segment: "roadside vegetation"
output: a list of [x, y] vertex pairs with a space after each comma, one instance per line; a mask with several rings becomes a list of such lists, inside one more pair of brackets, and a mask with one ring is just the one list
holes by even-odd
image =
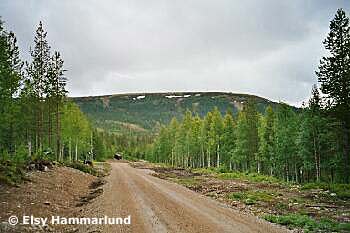
[[350, 230], [350, 223], [340, 223], [324, 218], [318, 221], [306, 215], [296, 214], [287, 214], [289, 215], [276, 216], [272, 215], [268, 215], [264, 217], [264, 219], [273, 223], [277, 223], [278, 224], [287, 226], [291, 228], [300, 228], [304, 230], [304, 232], [349, 232]]
[[298, 229], [307, 232], [349, 232], [350, 210], [350, 199], [343, 193], [348, 193], [350, 189], [349, 184], [334, 184], [310, 183], [300, 184], [293, 182], [286, 182], [275, 177], [263, 175], [237, 172], [229, 172], [222, 169], [212, 168], [197, 168], [197, 169], [173, 167], [165, 164], [153, 164], [145, 162], [132, 162], [134, 167], [150, 169], [155, 171], [154, 176], [174, 182], [207, 196], [215, 199], [243, 212], [253, 214], [268, 221], [286, 226], [291, 229]]

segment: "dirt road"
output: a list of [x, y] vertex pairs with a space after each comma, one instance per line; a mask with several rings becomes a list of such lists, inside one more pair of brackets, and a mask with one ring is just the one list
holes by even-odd
[[288, 231], [258, 219], [253, 216], [244, 215], [213, 200], [185, 188], [181, 186], [152, 176], [149, 171], [140, 169], [132, 168], [128, 163], [113, 162], [110, 176], [107, 178], [108, 182], [104, 187], [104, 194], [101, 196], [90, 206], [88, 215], [106, 215], [110, 217], [122, 217], [131, 216], [131, 225], [108, 225], [98, 226], [100, 232], [131, 232], [140, 233], [157, 232], [161, 233], [166, 232], [199, 232], [203, 233], [224, 232], [236, 233], [257, 232], [288, 232]]

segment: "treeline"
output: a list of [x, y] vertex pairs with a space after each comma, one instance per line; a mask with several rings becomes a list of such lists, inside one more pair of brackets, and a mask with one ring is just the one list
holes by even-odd
[[204, 118], [200, 118], [197, 114], [187, 111], [180, 123], [175, 117], [168, 126], [163, 127], [155, 141], [147, 150], [147, 159], [153, 161], [167, 163], [174, 166], [189, 167], [212, 167], [249, 172], [254, 172], [277, 176], [287, 181], [304, 182], [317, 181], [349, 183], [349, 171], [350, 93], [350, 34], [349, 19], [343, 10], [339, 9], [335, 17], [330, 24], [330, 31], [324, 42], [325, 47], [329, 52], [329, 56], [321, 59], [319, 68], [317, 72], [322, 93], [314, 85], [308, 105], [298, 110], [282, 103], [275, 109], [268, 107], [265, 114], [258, 114], [254, 101], [249, 100], [245, 103], [242, 111], [235, 117], [228, 111], [225, 116], [221, 115], [217, 108], [207, 114]]
[[343, 177], [343, 165], [340, 129], [341, 125], [334, 119], [322, 113], [321, 108], [316, 110], [309, 107], [299, 113], [291, 107], [283, 103], [275, 110], [268, 106], [264, 115], [258, 113], [254, 102], [249, 100], [242, 111], [235, 118], [229, 110], [223, 117], [216, 107], [203, 118], [188, 111], [180, 122], [175, 117], [169, 125], [161, 129], [157, 138], [147, 154], [147, 160], [166, 163], [175, 166], [195, 168], [204, 167], [215, 167], [220, 169], [247, 172], [255, 172], [279, 177], [288, 181], [305, 182], [314, 181], [341, 182]]
[[36, 31], [33, 46], [30, 50], [31, 60], [23, 62], [20, 57], [16, 38], [13, 32], [9, 32], [4, 29], [3, 22], [0, 20], [0, 161], [9, 161], [42, 158], [60, 161], [66, 160], [71, 161], [82, 159], [99, 160], [103, 159], [114, 150], [114, 145], [108, 143], [109, 136], [94, 129], [84, 114], [80, 111], [79, 107], [67, 100], [66, 79], [63, 59], [58, 51], [51, 52], [51, 48], [47, 39], [47, 34], [44, 30], [41, 21]]

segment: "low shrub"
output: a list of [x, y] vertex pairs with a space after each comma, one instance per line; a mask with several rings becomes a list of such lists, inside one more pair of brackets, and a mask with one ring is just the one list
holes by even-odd
[[24, 178], [25, 180], [25, 172], [27, 165], [30, 161], [25, 150], [25, 148], [21, 147], [19, 147], [15, 156], [10, 154], [5, 151], [1, 153], [0, 160], [0, 183], [11, 185], [14, 185], [20, 183]]
[[333, 193], [336, 193], [337, 197], [343, 199], [350, 199], [350, 184], [335, 184], [329, 183], [331, 184], [325, 183], [306, 183], [308, 184], [304, 184], [301, 189], [303, 190], [318, 189], [328, 190]]
[[275, 194], [265, 191], [244, 191], [242, 192], [234, 192], [230, 193], [228, 197], [231, 199], [240, 200], [244, 202], [245, 204], [250, 205], [256, 204], [258, 201], [265, 202], [269, 202], [273, 199], [274, 195]]
[[248, 173], [234, 172], [231, 172], [227, 173], [222, 173], [217, 175], [218, 178], [223, 179], [239, 179], [255, 182], [275, 183], [280, 183], [282, 182], [278, 179], [274, 177], [260, 174], [256, 173]]
[[304, 232], [348, 232], [350, 229], [350, 223], [340, 223], [333, 220], [328, 219], [324, 218], [318, 221], [306, 215], [298, 214], [289, 214], [285, 215], [278, 215], [280, 216], [272, 215], [268, 215], [264, 216], [264, 219], [270, 222], [279, 224], [284, 225], [290, 228], [300, 228], [304, 230]]
[[76, 162], [73, 162], [69, 163], [65, 163], [64, 165], [81, 171], [95, 176], [100, 176], [100, 172], [95, 168], [91, 166], [83, 164], [84, 163]]

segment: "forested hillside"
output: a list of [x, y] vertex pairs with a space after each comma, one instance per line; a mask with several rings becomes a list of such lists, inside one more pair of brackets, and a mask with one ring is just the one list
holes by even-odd
[[263, 113], [268, 105], [274, 108], [279, 104], [263, 98], [244, 94], [224, 93], [214, 92], [210, 93], [196, 92], [187, 92], [185, 93], [153, 93], [127, 94], [87, 97], [80, 97], [72, 98], [72, 101], [79, 105], [81, 109], [94, 123], [96, 127], [112, 132], [122, 132], [126, 130], [130, 130], [138, 132], [143, 132], [146, 130], [151, 130], [162, 124], [168, 124], [173, 117], [181, 119], [187, 110], [194, 112], [203, 117], [216, 106], [223, 115], [229, 108], [235, 115], [242, 109], [245, 102], [250, 98], [255, 100], [259, 112]]

